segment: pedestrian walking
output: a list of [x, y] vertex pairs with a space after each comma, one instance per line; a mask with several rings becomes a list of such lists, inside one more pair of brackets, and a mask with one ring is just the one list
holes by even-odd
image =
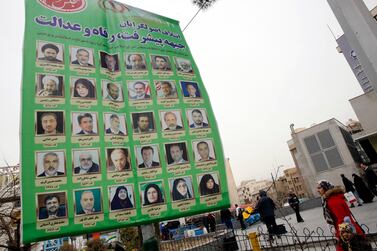
[[202, 222], [204, 226], [204, 227], [207, 231], [208, 234], [210, 231], [210, 227], [207, 215], [203, 215], [202, 218]]
[[295, 212], [297, 221], [299, 223], [304, 221], [299, 211], [300, 211], [300, 202], [298, 198], [295, 193], [291, 190], [289, 192], [288, 198], [288, 202], [291, 207]]
[[[362, 202], [361, 204], [359, 196], [358, 194], [354, 187], [354, 184], [347, 178], [346, 178], [344, 174], [339, 175], [341, 176], [343, 184], [344, 184], [345, 190], [347, 193], [350, 192], [352, 192], [354, 194], [358, 204], [358, 206], [362, 206]], [[355, 206], [354, 203], [351, 203], [351, 207], [353, 207]]]
[[273, 234], [275, 234], [277, 229], [277, 226], [275, 218], [275, 214], [274, 212], [276, 208], [276, 206], [273, 200], [269, 197], [268, 197], [266, 192], [262, 190], [259, 193], [260, 198], [256, 206], [255, 210], [259, 213], [261, 217], [261, 221], [265, 224], [269, 233], [269, 240], [273, 240]]
[[362, 163], [361, 162], [360, 167], [363, 171], [364, 170], [367, 181], [369, 188], [373, 193], [376, 197], [377, 195], [377, 176], [375, 172], [371, 167], [366, 165]]
[[[340, 240], [340, 235], [339, 224], [343, 223], [345, 216], [349, 218], [351, 223], [355, 226], [355, 233], [360, 235], [365, 236], [361, 228], [354, 219], [352, 214], [346, 202], [344, 195], [344, 190], [340, 187], [336, 187], [326, 180], [318, 181], [317, 188], [317, 192], [321, 195], [322, 199], [322, 204], [324, 217], [327, 223], [334, 226], [336, 232], [335, 235], [339, 242]], [[338, 244], [336, 250], [339, 251], [345, 251], [339, 243]]]
[[236, 210], [236, 217], [239, 221], [241, 226], [241, 230], [245, 230], [246, 228], [246, 226], [244, 222], [243, 216], [242, 212], [243, 214], [243, 210], [242, 208], [237, 205], [239, 204], [235, 204]]
[[208, 213], [207, 215], [209, 227], [210, 232], [215, 232], [216, 230], [216, 220], [215, 216], [211, 213]]
[[357, 192], [364, 203], [369, 203], [373, 202], [374, 195], [366, 185], [361, 177], [355, 174], [352, 174], [355, 188]]
[[232, 219], [232, 215], [229, 209], [227, 208], [228, 209], [223, 209], [220, 211], [220, 215], [222, 223], [224, 223], [226, 225], [227, 229], [233, 229]]

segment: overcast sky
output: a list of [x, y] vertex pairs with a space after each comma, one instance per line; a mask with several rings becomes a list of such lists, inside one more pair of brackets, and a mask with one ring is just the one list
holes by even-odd
[[[337, 54], [335, 41], [327, 27], [327, 23], [338, 37], [343, 33], [325, 0], [288, 0], [284, 1], [230, 0], [218, 0], [210, 9], [199, 14], [184, 34], [210, 97], [222, 138], [225, 155], [230, 158], [234, 176], [238, 184], [241, 180], [269, 178], [272, 171], [280, 164], [286, 168], [294, 166], [286, 142], [290, 137], [289, 124], [294, 123], [296, 127], [308, 127], [314, 123], [319, 123], [334, 117], [344, 123], [355, 116], [348, 100], [363, 93], [342, 54]], [[7, 161], [11, 165], [19, 163], [19, 141], [20, 91], [22, 68], [22, 49], [24, 25], [24, 5], [22, 0], [11, 0], [0, 9], [1, 33], [0, 47], [2, 58], [0, 93], [0, 166], [4, 166]], [[121, 0], [121, 2], [178, 20], [183, 28], [197, 11], [197, 7], [191, 4], [191, 0]], [[365, 0], [370, 9], [377, 4], [377, 0]]]

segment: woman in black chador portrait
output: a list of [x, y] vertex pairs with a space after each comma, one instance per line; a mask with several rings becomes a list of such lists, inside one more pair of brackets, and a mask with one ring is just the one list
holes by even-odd
[[133, 205], [129, 197], [128, 191], [126, 187], [124, 186], [120, 186], [116, 188], [115, 194], [111, 202], [111, 210], [116, 210], [129, 208], [133, 208]]
[[212, 175], [210, 174], [204, 174], [202, 178], [199, 185], [200, 193], [202, 195], [207, 195], [219, 193], [220, 191], [219, 185], [216, 183]]

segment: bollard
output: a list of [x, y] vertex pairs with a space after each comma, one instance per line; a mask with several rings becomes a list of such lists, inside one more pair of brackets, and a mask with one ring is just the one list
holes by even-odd
[[261, 251], [260, 244], [259, 245], [259, 240], [258, 240], [256, 232], [253, 232], [249, 233], [248, 237], [253, 251]]

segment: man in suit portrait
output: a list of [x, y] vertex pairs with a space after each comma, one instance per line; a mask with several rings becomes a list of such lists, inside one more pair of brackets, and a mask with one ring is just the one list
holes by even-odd
[[44, 199], [44, 207], [41, 207], [39, 211], [39, 218], [40, 220], [45, 219], [55, 219], [63, 217], [66, 217], [66, 209], [65, 205], [61, 205], [59, 196], [56, 194], [48, 194]]
[[177, 69], [179, 72], [188, 73], [193, 73], [193, 71], [190, 61], [186, 59], [180, 58], [176, 58], [176, 65]]
[[171, 67], [170, 66], [168, 57], [163, 56], [159, 56], [157, 55], [155, 56], [154, 57], [154, 68], [155, 70], [164, 71], [171, 71]]
[[196, 98], [200, 97], [200, 94], [197, 88], [194, 83], [191, 83], [189, 81], [186, 85], [186, 89], [187, 95], [184, 96], [191, 98]]
[[144, 59], [142, 55], [140, 54], [136, 54], [136, 53], [134, 54], [129, 54], [127, 57], [127, 62], [128, 60], [126, 67], [127, 69], [136, 71], [145, 70], [146, 70], [146, 64]]
[[137, 117], [136, 127], [134, 128], [134, 132], [137, 133], [147, 133], [154, 132], [154, 129], [153, 122], [150, 121], [150, 117], [149, 114], [151, 113], [139, 113]]
[[191, 113], [192, 119], [194, 123], [190, 124], [190, 128], [208, 128], [209, 125], [207, 123], [203, 122], [203, 117], [202, 112], [198, 109], [193, 109]]
[[44, 171], [37, 176], [40, 177], [53, 177], [65, 175], [63, 174], [65, 173], [58, 171], [59, 165], [60, 163], [58, 154], [54, 152], [47, 152], [43, 157], [43, 165]]
[[59, 48], [55, 45], [51, 43], [46, 43], [48, 44], [44, 44], [41, 48], [42, 54], [43, 52], [44, 57], [38, 58], [38, 60], [51, 62], [56, 63], [62, 63], [62, 61], [56, 58], [59, 52]]
[[89, 63], [89, 60], [90, 54], [88, 50], [81, 48], [79, 48], [76, 53], [76, 60], [72, 61], [72, 64], [77, 65], [84, 67], [93, 67], [93, 65]]
[[130, 170], [130, 165], [128, 155], [128, 151], [125, 149], [121, 148], [117, 148], [117, 149], [112, 150], [110, 154], [110, 157], [112, 164], [109, 168], [108, 171], [121, 171]]
[[161, 81], [160, 84], [161, 92], [159, 93], [159, 97], [162, 98], [177, 98], [177, 93], [173, 88], [172, 84], [168, 81]]
[[139, 100], [150, 99], [151, 97], [146, 92], [146, 87], [147, 87], [145, 83], [140, 81], [138, 81], [133, 84], [133, 89], [136, 95], [129, 97], [134, 100]]
[[37, 96], [41, 97], [56, 96], [60, 96], [62, 95], [60, 91], [59, 90], [59, 79], [55, 76], [50, 75], [46, 75], [41, 78], [41, 82], [43, 87], [44, 88], [39, 91], [38, 90]]
[[156, 167], [160, 166], [160, 163], [158, 162], [153, 161], [154, 151], [154, 149], [150, 146], [145, 146], [141, 148], [141, 154], [143, 161], [143, 163], [139, 164], [138, 167], [141, 168], [147, 168]]
[[42, 128], [43, 128], [43, 135], [55, 135], [60, 133], [62, 133], [57, 130], [58, 121], [57, 123], [57, 116], [55, 113], [51, 112], [47, 112], [42, 114], [40, 119]]
[[78, 123], [81, 129], [77, 134], [78, 135], [92, 135], [97, 133], [93, 130], [93, 118], [91, 114], [89, 113], [83, 113], [85, 114], [81, 114], [77, 117]]
[[183, 146], [182, 144], [171, 144], [170, 147], [169, 151], [172, 161], [169, 160], [169, 163], [167, 164], [171, 165], [184, 164], [189, 162], [183, 158], [184, 151]]
[[116, 114], [111, 114], [110, 117], [110, 127], [106, 129], [106, 134], [120, 135], [124, 135], [124, 131], [123, 133], [120, 129], [120, 119], [118, 115]]
[[108, 71], [113, 72], [119, 71], [119, 67], [117, 57], [116, 57], [113, 55], [105, 54], [104, 57], [104, 63], [103, 65]]
[[95, 198], [93, 192], [90, 190], [86, 190], [81, 193], [80, 201], [81, 209], [79, 209], [76, 213], [77, 215], [86, 214], [90, 214], [101, 211], [99, 210], [101, 209], [96, 209], [95, 206]]
[[83, 174], [98, 173], [99, 171], [99, 165], [93, 162], [93, 158], [91, 154], [82, 152], [81, 154], [80, 152], [79, 159], [80, 165], [74, 168], [74, 174]]
[[165, 131], [170, 131], [183, 129], [182, 126], [178, 125], [177, 122], [177, 117], [175, 113], [169, 111], [164, 114], [164, 120], [167, 126], [164, 130]]
[[207, 142], [203, 141], [202, 141], [197, 144], [197, 150], [199, 154], [200, 157], [199, 162], [210, 161], [210, 160], [214, 160], [214, 158], [210, 156], [209, 146]]
[[108, 84], [107, 82], [106, 89], [108, 94], [106, 95], [105, 100], [114, 101], [122, 101], [122, 96], [120, 94], [120, 88], [116, 84], [109, 82]]

